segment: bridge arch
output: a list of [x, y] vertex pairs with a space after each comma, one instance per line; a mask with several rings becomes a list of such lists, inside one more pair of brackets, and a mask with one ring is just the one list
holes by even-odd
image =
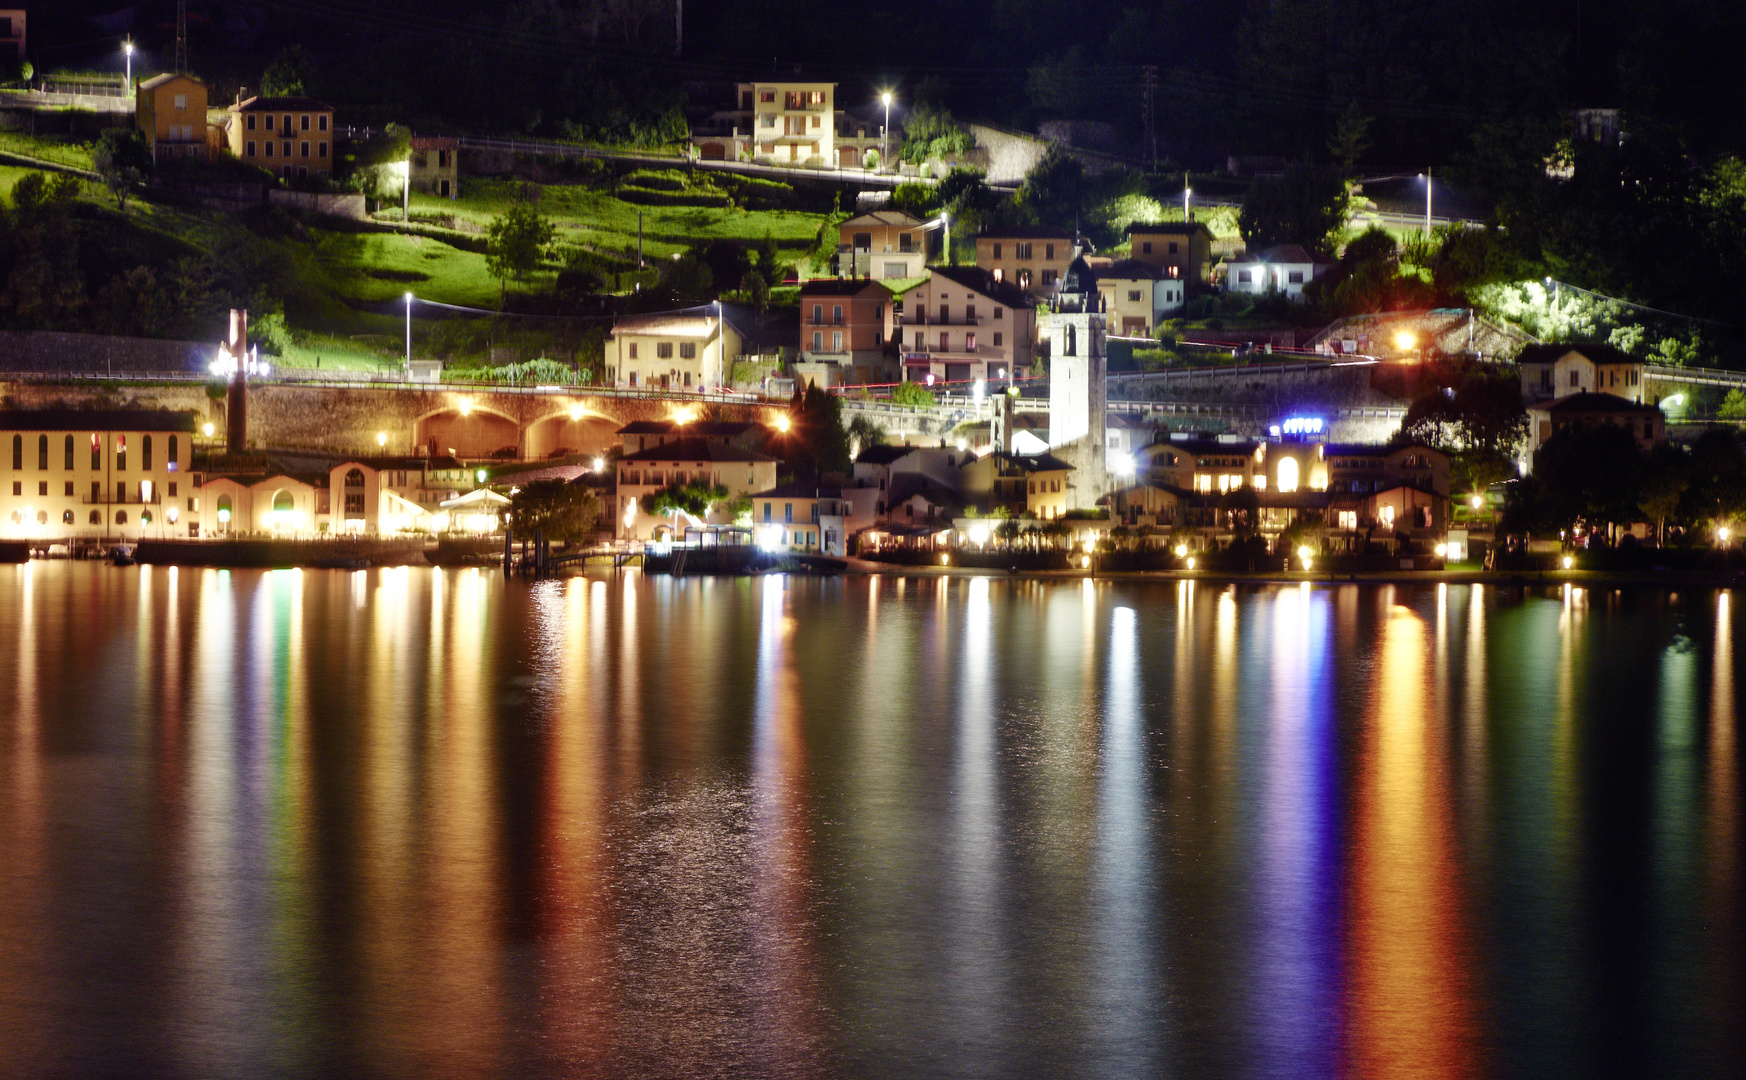
[[624, 425], [616, 418], [577, 405], [548, 413], [529, 422], [524, 431], [522, 442], [525, 457], [531, 460], [544, 459], [561, 451], [586, 454], [602, 454], [617, 442], [616, 432]]
[[517, 457], [521, 456], [521, 425], [516, 419], [489, 407], [472, 404], [464, 408], [458, 405], [445, 407], [420, 416], [415, 425], [415, 444], [421, 448], [433, 447], [438, 454], [453, 452], [459, 459], [486, 459], [503, 448], [514, 448]]

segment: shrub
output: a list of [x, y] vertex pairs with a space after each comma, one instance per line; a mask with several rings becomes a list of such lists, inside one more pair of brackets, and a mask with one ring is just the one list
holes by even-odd
[[677, 192], [687, 190], [687, 180], [684, 174], [677, 170], [649, 170], [645, 169], [631, 172], [624, 177], [622, 183], [627, 185], [658, 190]]
[[732, 205], [732, 199], [724, 193], [713, 191], [666, 191], [634, 186], [622, 186], [617, 192], [617, 197], [624, 201], [642, 205], [663, 206], [685, 206], [715, 208], [724, 208]]

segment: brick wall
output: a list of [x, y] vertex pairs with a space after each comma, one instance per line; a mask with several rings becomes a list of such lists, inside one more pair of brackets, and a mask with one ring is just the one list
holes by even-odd
[[120, 375], [204, 371], [215, 353], [215, 344], [44, 331], [28, 332], [0, 332], [0, 372], [93, 375]]

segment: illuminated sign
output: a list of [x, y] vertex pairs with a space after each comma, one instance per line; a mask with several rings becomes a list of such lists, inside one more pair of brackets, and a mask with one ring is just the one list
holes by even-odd
[[1284, 420], [1277, 430], [1287, 435], [1306, 435], [1321, 434], [1324, 429], [1324, 420], [1319, 417], [1295, 417]]

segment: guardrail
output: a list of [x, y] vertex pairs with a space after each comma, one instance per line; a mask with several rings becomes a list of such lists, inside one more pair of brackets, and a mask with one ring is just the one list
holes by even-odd
[[515, 153], [625, 161], [668, 167], [683, 166], [790, 180], [800, 178], [834, 179], [840, 182], [854, 181], [877, 187], [891, 187], [910, 182], [937, 184], [939, 180], [925, 175], [889, 174], [838, 165], [814, 167], [803, 165], [789, 167], [751, 162], [715, 160], [605, 149], [577, 144], [515, 139], [461, 136], [457, 144], [464, 149], [500, 150]]

